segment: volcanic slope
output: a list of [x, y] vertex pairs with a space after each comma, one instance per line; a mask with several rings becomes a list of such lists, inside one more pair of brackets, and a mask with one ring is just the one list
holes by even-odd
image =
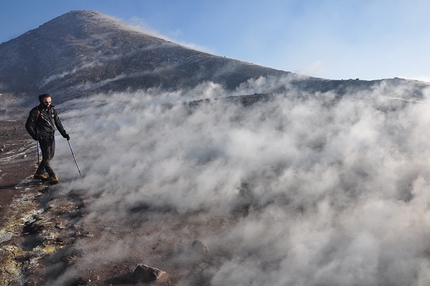
[[0, 45], [0, 88], [1, 92], [27, 93], [31, 94], [45, 92], [64, 96], [70, 94], [87, 94], [93, 92], [113, 90], [117, 91], [143, 89], [154, 87], [162, 87], [166, 89], [192, 87], [204, 81], [210, 81], [219, 83], [230, 89], [251, 78], [262, 76], [281, 76], [289, 73], [189, 49], [169, 41], [146, 34], [117, 20], [93, 11], [71, 11], [48, 22], [14, 39]]
[[[99, 93], [144, 90], [155, 87], [171, 90], [191, 89], [204, 82], [212, 82], [220, 85], [227, 90], [234, 90], [247, 81], [261, 77], [270, 78], [288, 78], [290, 86], [309, 92], [322, 92], [333, 91], [339, 95], [344, 95], [352, 89], [370, 90], [375, 86], [379, 86], [382, 80], [367, 81], [357, 80], [329, 80], [311, 77], [299, 76], [293, 73], [274, 69], [194, 50], [148, 34], [141, 30], [113, 18], [94, 11], [83, 11], [79, 10], [66, 13], [18, 37], [0, 45], [0, 94], [13, 94], [25, 102], [29, 101], [25, 95], [31, 96], [42, 93], [49, 93], [55, 95], [55, 102], [60, 103], [78, 97]], [[409, 92], [415, 96], [422, 97], [423, 84], [416, 81]], [[395, 79], [385, 80], [395, 85], [403, 84], [405, 80]], [[280, 90], [263, 90], [259, 93], [272, 93]]]

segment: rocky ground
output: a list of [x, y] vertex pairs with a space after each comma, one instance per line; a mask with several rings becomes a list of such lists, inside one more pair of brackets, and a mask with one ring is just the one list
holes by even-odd
[[76, 240], [97, 240], [95, 225], [86, 229], [78, 222], [84, 214], [85, 205], [79, 193], [73, 192], [65, 196], [57, 195], [61, 185], [50, 186], [49, 184], [32, 180], [32, 176], [36, 168], [37, 159], [36, 145], [26, 132], [24, 126], [25, 120], [14, 120], [0, 121], [0, 253], [0, 285], [51, 285], [50, 281], [55, 280], [71, 266], [80, 270], [74, 277], [62, 282], [63, 285], [126, 285], [146, 283], [153, 285], [173, 285], [175, 278], [155, 268], [138, 263], [136, 259], [119, 264], [105, 265], [91, 269], [79, 269], [78, 262], [80, 255], [80, 250], [75, 246]]
[[[207, 217], [206, 221], [195, 220], [196, 214], [188, 214], [178, 215], [175, 211], [163, 210], [158, 214], [153, 210], [149, 211], [145, 206], [138, 206], [130, 212], [131, 217], [135, 215], [145, 222], [144, 226], [129, 223], [106, 221], [102, 218], [94, 220], [85, 220], [87, 206], [91, 198], [86, 197], [83, 191], [73, 191], [61, 195], [62, 184], [51, 185], [32, 180], [38, 160], [35, 143], [26, 132], [24, 126], [24, 119], [0, 121], [0, 285], [210, 285], [210, 275], [204, 273], [221, 261], [226, 254], [223, 248], [210, 249], [198, 238], [207, 235], [220, 233], [236, 223], [241, 213], [227, 214], [221, 217]], [[93, 255], [89, 251], [100, 254], [111, 245], [131, 236], [136, 242], [136, 247], [117, 259], [109, 260], [99, 257], [96, 263], [87, 260]], [[151, 220], [154, 216], [163, 216], [163, 225]], [[154, 237], [154, 233], [160, 235], [149, 241], [140, 239], [150, 236]], [[59, 281], [65, 272], [70, 273], [65, 280]], [[188, 256], [185, 262], [176, 256]], [[151, 261], [151, 265], [144, 265], [144, 261]], [[86, 250], [81, 247], [87, 245], [92, 246]]]

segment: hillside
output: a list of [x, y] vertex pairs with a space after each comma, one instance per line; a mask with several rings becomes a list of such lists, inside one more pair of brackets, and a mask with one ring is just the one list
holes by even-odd
[[[147, 34], [117, 20], [94, 11], [71, 11], [52, 20], [18, 37], [0, 45], [0, 93], [13, 95], [27, 103], [26, 96], [32, 96], [43, 93], [53, 94], [57, 103], [91, 94], [99, 93], [144, 90], [155, 87], [171, 90], [190, 89], [204, 82], [211, 82], [219, 84], [228, 90], [234, 90], [249, 80], [261, 77], [272, 78], [286, 77], [291, 87], [308, 92], [323, 92], [332, 91], [339, 95], [345, 94], [351, 90], [370, 90], [375, 86], [380, 84], [382, 80], [367, 81], [353, 80], [330, 80], [299, 76], [286, 72], [193, 50]], [[418, 97], [422, 96], [423, 83], [416, 82], [410, 92]], [[286, 87], [279, 87], [259, 91], [263, 93], [284, 92]], [[406, 81], [400, 79], [386, 80], [395, 84], [402, 84]]]
[[148, 35], [113, 19], [93, 11], [72, 11], [42, 25], [38, 28], [0, 45], [0, 93], [36, 94], [43, 92], [72, 97], [103, 91], [119, 91], [143, 89], [154, 87], [162, 87], [168, 89], [191, 88], [204, 81], [212, 81], [233, 89], [246, 80], [261, 76], [280, 76], [288, 73], [189, 49], [174, 43]]

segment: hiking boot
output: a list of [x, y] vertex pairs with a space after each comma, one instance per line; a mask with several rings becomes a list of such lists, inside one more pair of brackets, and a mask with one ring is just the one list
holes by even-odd
[[51, 176], [50, 178], [50, 182], [51, 184], [55, 184], [59, 183], [59, 180], [57, 176]]
[[44, 180], [48, 180], [48, 176], [44, 175], [46, 174], [36, 173], [33, 178], [33, 179]]

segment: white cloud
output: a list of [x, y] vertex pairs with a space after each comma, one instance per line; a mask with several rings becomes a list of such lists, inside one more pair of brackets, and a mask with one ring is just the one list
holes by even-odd
[[175, 31], [170, 31], [170, 37], [169, 35], [165, 35], [148, 26], [143, 19], [142, 19], [138, 17], [134, 17], [131, 19], [131, 23], [132, 27], [133, 27], [139, 31], [149, 35], [169, 41], [174, 42], [190, 49], [196, 50], [199, 51], [211, 53], [211, 49], [208, 48], [195, 43], [188, 42], [184, 42], [179, 40], [177, 40], [179, 35], [183, 34], [182, 33], [179, 29], [173, 30]]
[[314, 62], [309, 65], [302, 68], [296, 71], [299, 74], [310, 76], [322, 76], [325, 72], [325, 68], [322, 62], [318, 60], [319, 61]]

